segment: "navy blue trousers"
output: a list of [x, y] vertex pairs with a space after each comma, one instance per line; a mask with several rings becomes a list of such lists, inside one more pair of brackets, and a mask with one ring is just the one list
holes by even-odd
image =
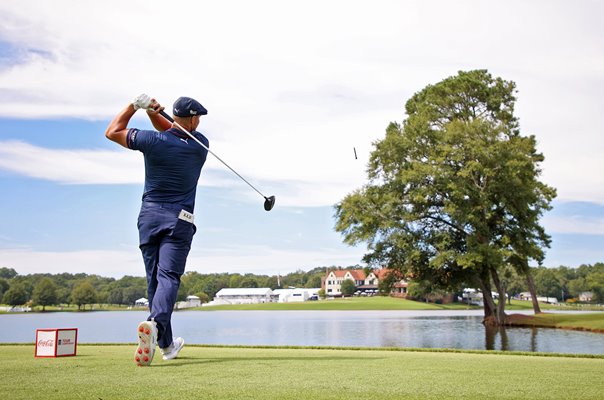
[[182, 207], [174, 204], [166, 203], [155, 203], [143, 202], [138, 220], [140, 247], [145, 265], [150, 313], [148, 320], [154, 319], [157, 324], [158, 332], [158, 344], [160, 348], [166, 348], [173, 342], [171, 318], [180, 284], [180, 279], [184, 272], [186, 261], [196, 229], [194, 224], [178, 218]]

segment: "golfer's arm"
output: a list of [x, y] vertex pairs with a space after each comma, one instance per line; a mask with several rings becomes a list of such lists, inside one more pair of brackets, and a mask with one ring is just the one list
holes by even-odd
[[110, 123], [105, 132], [105, 136], [110, 140], [115, 142], [127, 148], [127, 134], [128, 130], [127, 127], [130, 120], [136, 111], [135, 111], [133, 106], [134, 105], [130, 104], [120, 112]]
[[160, 114], [155, 112], [152, 113], [148, 112], [148, 116], [154, 128], [159, 131], [164, 131], [170, 129], [172, 125], [173, 124]]

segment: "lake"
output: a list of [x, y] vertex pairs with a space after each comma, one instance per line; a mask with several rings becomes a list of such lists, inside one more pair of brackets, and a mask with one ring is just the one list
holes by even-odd
[[[544, 328], [514, 328], [487, 330], [481, 323], [483, 310], [443, 310], [439, 311], [178, 311], [173, 314], [173, 332], [192, 344], [261, 345], [391, 347], [440, 348], [568, 353], [604, 354], [604, 334]], [[0, 314], [0, 343], [35, 343], [35, 330], [45, 328], [78, 328], [78, 342], [83, 343], [134, 343], [136, 339], [136, 325], [149, 314], [144, 311], [107, 312], [97, 311], [77, 313], [71, 312], [12, 314]]]

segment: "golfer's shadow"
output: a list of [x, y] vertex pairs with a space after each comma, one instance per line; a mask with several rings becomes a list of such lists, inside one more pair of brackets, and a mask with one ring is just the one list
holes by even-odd
[[[215, 364], [239, 362], [251, 362], [274, 361], [324, 361], [335, 361], [333, 357], [257, 357], [245, 358], [231, 357], [219, 358], [187, 357], [179, 356], [178, 358], [161, 364], [152, 364], [152, 368], [169, 367], [175, 367], [196, 364]], [[335, 360], [362, 361], [382, 359], [384, 357], [337, 357]]]

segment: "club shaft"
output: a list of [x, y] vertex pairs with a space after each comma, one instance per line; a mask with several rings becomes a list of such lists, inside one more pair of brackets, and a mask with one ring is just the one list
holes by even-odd
[[265, 196], [249, 182], [231, 167], [216, 154], [205, 145], [187, 130], [182, 127], [182, 126], [166, 113], [163, 110], [159, 112], [162, 116], [171, 122], [179, 129], [188, 135], [192, 139], [205, 149], [236, 175], [247, 184], [255, 191], [259, 194], [266, 199], [266, 196]]

